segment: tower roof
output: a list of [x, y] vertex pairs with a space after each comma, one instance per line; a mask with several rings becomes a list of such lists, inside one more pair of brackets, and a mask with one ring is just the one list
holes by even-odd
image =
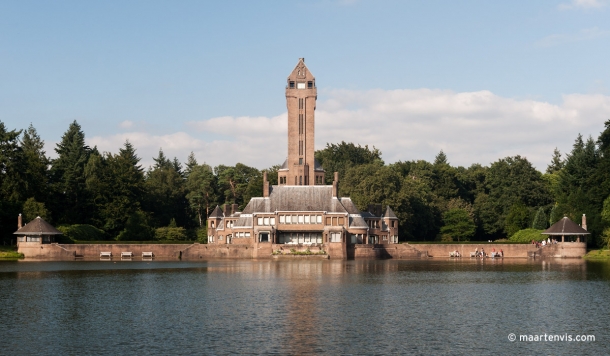
[[55, 228], [50, 224], [44, 220], [39, 216], [24, 226], [17, 230], [14, 234], [21, 235], [31, 235], [35, 236], [48, 235], [59, 235], [64, 234]]
[[304, 63], [304, 58], [299, 58], [299, 60], [293, 71], [291, 73], [288, 78], [290, 80], [295, 80], [295, 81], [299, 80], [303, 81], [304, 80], [314, 80], [315, 78]]
[[386, 211], [383, 216], [387, 218], [397, 219], [397, 217], [390, 207], [391, 206], [387, 206], [386, 209]]
[[224, 216], [223, 212], [222, 211], [218, 205], [217, 205], [208, 218], [223, 218]]

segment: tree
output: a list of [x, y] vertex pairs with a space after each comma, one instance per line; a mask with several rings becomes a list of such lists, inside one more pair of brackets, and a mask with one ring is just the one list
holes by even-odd
[[249, 201], [252, 196], [262, 196], [262, 174], [258, 169], [247, 166], [238, 162], [235, 166], [228, 166], [220, 165], [215, 168], [215, 173], [218, 178], [219, 192], [224, 198], [224, 203], [234, 204], [238, 204], [242, 210]]
[[[521, 219], [518, 223], [511, 219], [506, 220], [511, 207], [524, 205], [526, 212], [528, 207], [535, 208], [549, 204], [552, 200], [551, 193], [543, 180], [540, 172], [535, 169], [527, 159], [517, 156], [504, 158], [493, 163], [487, 172], [485, 179], [485, 193], [479, 193], [475, 201], [475, 209], [485, 234], [498, 237], [504, 232], [512, 231], [517, 226], [522, 226], [518, 229], [527, 227]], [[509, 221], [518, 225], [507, 226]]]
[[218, 199], [218, 183], [211, 167], [205, 164], [189, 167], [190, 172], [186, 181], [186, 197], [189, 201], [191, 207], [195, 212], [197, 216], [198, 226], [203, 227], [212, 207], [217, 203]]
[[443, 222], [444, 226], [440, 230], [442, 234], [445, 234], [450, 236], [458, 241], [469, 241], [474, 234], [476, 229], [476, 226], [468, 211], [458, 208], [453, 208], [443, 214]]
[[52, 204], [53, 202], [52, 210], [54, 218], [57, 222], [71, 224], [88, 222], [90, 217], [90, 202], [87, 195], [86, 182], [84, 171], [90, 155], [91, 149], [85, 143], [85, 136], [80, 126], [75, 120], [69, 127], [62, 137], [61, 142], [57, 144], [55, 151], [58, 155], [58, 158], [52, 161], [52, 165], [50, 173], [51, 179], [51, 188], [53, 193]]
[[547, 167], [546, 173], [551, 174], [558, 172], [563, 168], [564, 164], [562, 160], [560, 151], [556, 148], [555, 147], [553, 154], [553, 156], [551, 162]]
[[526, 206], [522, 202], [517, 202], [511, 206], [506, 216], [505, 225], [505, 229], [506, 235], [510, 237], [520, 230], [527, 228], [529, 224], [529, 212]]
[[332, 184], [334, 177], [334, 172], [338, 172], [340, 179], [344, 178], [347, 170], [354, 166], [368, 164], [378, 161], [382, 163], [380, 151], [374, 147], [370, 150], [366, 144], [364, 147], [354, 145], [353, 143], [346, 143], [342, 141], [340, 144], [327, 144], [325, 149], [316, 151], [315, 154], [315, 159], [320, 163], [327, 173], [325, 178], [326, 184]]
[[532, 226], [533, 229], [541, 230], [545, 230], [547, 227], [547, 217], [544, 211], [544, 207], [540, 207], [537, 212], [533, 221]]
[[116, 239], [120, 241], [145, 241], [152, 240], [154, 236], [154, 230], [149, 226], [148, 221], [148, 217], [143, 211], [139, 210], [133, 213], [128, 219], [123, 230], [119, 234]]
[[171, 161], [165, 157], [161, 149], [157, 158], [154, 158], [155, 164], [146, 174], [145, 184], [146, 198], [144, 211], [151, 212], [151, 225], [155, 227], [167, 226], [172, 218], [176, 219], [180, 226], [187, 227], [192, 224], [189, 218], [188, 209], [189, 204], [186, 198], [185, 183], [181, 170], [181, 166], [177, 159]]
[[38, 216], [45, 220], [49, 221], [49, 214], [46, 208], [44, 203], [38, 202], [32, 197], [26, 200], [23, 206], [23, 218], [24, 224], [33, 220]]
[[44, 143], [31, 123], [27, 130], [24, 131], [21, 141], [21, 146], [25, 157], [24, 175], [25, 191], [23, 192], [24, 196], [32, 197], [37, 200], [43, 202], [48, 198], [47, 189], [48, 170], [50, 161], [46, 156], [44, 149]]
[[103, 157], [96, 152], [92, 152], [85, 171], [87, 187], [92, 198], [97, 212], [95, 221], [111, 236], [115, 236], [123, 230], [129, 217], [142, 208], [145, 191], [144, 173], [134, 147], [130, 142], [126, 141], [118, 154], [105, 153]]

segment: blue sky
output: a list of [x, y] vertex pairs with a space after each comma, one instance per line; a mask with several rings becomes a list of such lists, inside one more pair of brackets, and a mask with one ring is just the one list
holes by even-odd
[[284, 85], [286, 78], [301, 56], [315, 77], [318, 88], [316, 147], [321, 148], [328, 142], [346, 141], [380, 147], [386, 162], [417, 159], [431, 160], [443, 148], [453, 165], [487, 164], [508, 155], [523, 154], [542, 170], [550, 160], [554, 146], [568, 152], [577, 134], [597, 136], [610, 116], [610, 2], [601, 0], [527, 1], [318, 1], [103, 1], [0, 1], [0, 120], [10, 128], [22, 129], [32, 123], [46, 142], [49, 155], [73, 119], [81, 123], [89, 144], [114, 153], [129, 138], [147, 166], [162, 146], [167, 155], [183, 160], [193, 150], [200, 162], [234, 164], [238, 161], [261, 169], [282, 162], [286, 154]]

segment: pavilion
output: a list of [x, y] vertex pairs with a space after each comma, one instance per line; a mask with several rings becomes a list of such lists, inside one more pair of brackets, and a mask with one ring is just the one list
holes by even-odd
[[583, 225], [582, 227], [575, 223], [567, 217], [565, 217], [554, 224], [542, 233], [540, 233], [544, 235], [561, 236], [562, 239], [561, 242], [565, 242], [565, 236], [578, 236], [577, 242], [580, 242], [580, 237], [582, 236], [591, 235], [586, 229], [586, 217], [583, 213]]

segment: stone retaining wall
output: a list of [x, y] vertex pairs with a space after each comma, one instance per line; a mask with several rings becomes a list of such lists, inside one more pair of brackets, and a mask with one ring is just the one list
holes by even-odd
[[155, 258], [164, 259], [180, 259], [191, 260], [213, 258], [233, 258], [238, 259], [271, 258], [273, 251], [282, 249], [290, 251], [291, 247], [301, 252], [309, 248], [313, 253], [323, 249], [331, 259], [363, 259], [368, 258], [375, 259], [386, 258], [403, 259], [427, 257], [447, 258], [451, 252], [457, 250], [464, 257], [469, 257], [471, 252], [478, 247], [479, 251], [483, 248], [488, 255], [494, 247], [496, 251], [503, 250], [505, 258], [517, 257], [519, 258], [536, 257], [580, 258], [586, 254], [586, 244], [581, 242], [566, 242], [538, 248], [530, 244], [409, 244], [371, 245], [346, 245], [342, 243], [330, 243], [319, 246], [290, 246], [267, 243], [243, 244], [91, 244], [72, 244], [64, 245], [20, 242], [17, 251], [23, 253], [26, 259], [67, 260], [72, 260], [76, 258], [93, 259], [99, 259], [101, 252], [111, 252], [114, 258], [120, 258], [122, 252], [132, 252], [135, 258], [141, 258], [143, 252], [153, 252]]
[[531, 244], [458, 244], [416, 244], [408, 245], [420, 251], [427, 251], [428, 257], [449, 257], [450, 253], [456, 250], [460, 253], [462, 257], [470, 257], [470, 252], [474, 252], [477, 247], [480, 252], [483, 248], [486, 254], [490, 254], [494, 248], [498, 253], [501, 249], [505, 257], [511, 258], [514, 257], [522, 258], [533, 257], [555, 257], [578, 258], [583, 257], [586, 253], [586, 243], [578, 242], [566, 242], [538, 248]]

